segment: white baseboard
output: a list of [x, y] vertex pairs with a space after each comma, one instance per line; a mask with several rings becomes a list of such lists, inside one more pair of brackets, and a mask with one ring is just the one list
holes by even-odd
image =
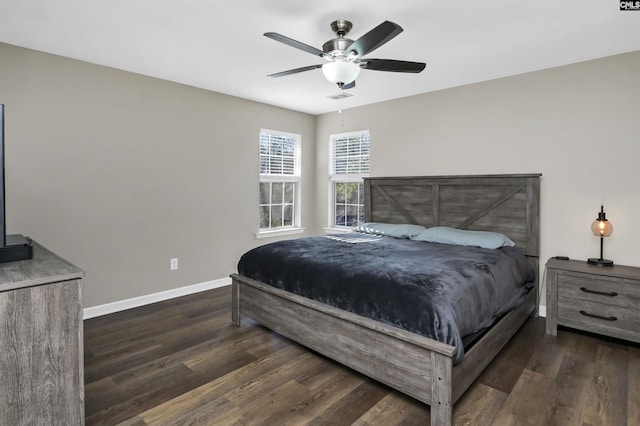
[[231, 277], [220, 279], [187, 286], [165, 291], [123, 300], [102, 305], [86, 308], [83, 311], [83, 318], [88, 319], [117, 312], [146, 305], [153, 303], [204, 291], [230, 285], [231, 283]]

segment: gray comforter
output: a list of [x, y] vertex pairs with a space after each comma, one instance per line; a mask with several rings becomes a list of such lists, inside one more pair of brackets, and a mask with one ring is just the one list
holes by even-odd
[[422, 335], [457, 347], [454, 363], [460, 361], [464, 355], [463, 338], [489, 326], [498, 318], [520, 304], [533, 286], [535, 274], [520, 249], [507, 247], [494, 250], [471, 247], [445, 245], [352, 233], [339, 235], [307, 238], [276, 242], [253, 249], [243, 255], [238, 265], [238, 273], [275, 287]]

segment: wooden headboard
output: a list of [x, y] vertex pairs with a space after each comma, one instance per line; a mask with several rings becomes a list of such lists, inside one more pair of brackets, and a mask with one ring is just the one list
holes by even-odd
[[520, 174], [516, 175], [490, 175], [403, 177], [377, 177], [365, 178], [365, 220], [369, 222], [402, 223], [420, 224], [427, 227], [444, 226], [462, 229], [494, 231], [507, 235], [529, 256], [539, 257], [539, 202], [540, 174]]

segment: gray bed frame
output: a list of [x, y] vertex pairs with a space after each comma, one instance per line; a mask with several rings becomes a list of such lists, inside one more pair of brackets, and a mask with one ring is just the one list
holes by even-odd
[[[237, 326], [244, 315], [305, 346], [429, 405], [431, 412], [431, 426], [451, 425], [453, 405], [516, 332], [529, 316], [537, 310], [538, 281], [523, 304], [506, 315], [466, 352], [463, 360], [454, 366], [452, 361], [456, 348], [425, 337], [286, 292], [237, 274], [232, 274], [232, 320]], [[365, 217], [367, 222], [412, 223], [427, 226], [448, 226], [462, 229], [498, 231], [507, 235], [524, 251], [535, 270], [539, 272], [539, 188], [540, 174], [496, 175], [365, 178]]]

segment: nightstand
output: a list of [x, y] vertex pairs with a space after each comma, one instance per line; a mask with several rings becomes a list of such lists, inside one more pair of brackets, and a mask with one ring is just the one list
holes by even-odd
[[573, 328], [640, 343], [640, 268], [617, 265], [606, 267], [590, 265], [583, 261], [571, 260], [560, 260], [552, 258], [547, 262], [546, 323], [546, 333], [557, 336], [557, 326], [561, 325]]

